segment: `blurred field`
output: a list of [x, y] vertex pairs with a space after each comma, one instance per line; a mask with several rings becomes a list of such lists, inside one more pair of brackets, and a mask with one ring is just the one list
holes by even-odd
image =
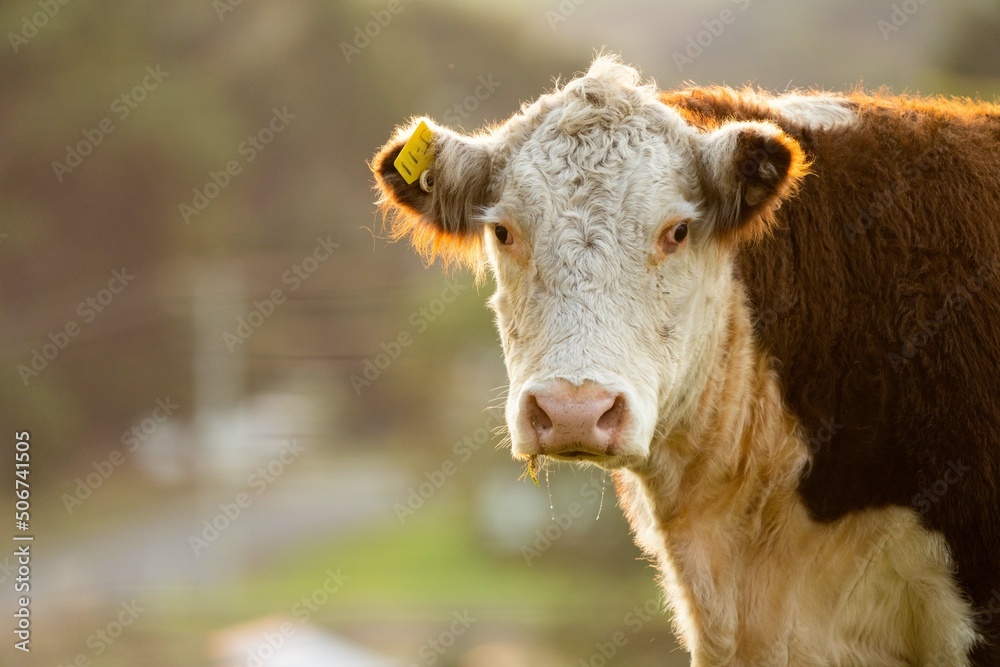
[[[506, 376], [485, 299], [493, 289], [465, 273], [426, 269], [407, 247], [383, 240], [366, 162], [400, 122], [421, 113], [469, 131], [499, 119], [585, 66], [601, 46], [620, 53], [667, 89], [686, 82], [843, 89], [855, 86], [996, 98], [1000, 87], [1000, 8], [988, 2], [871, 3], [563, 1], [495, 4], [453, 0], [256, 3], [230, 1], [50, 3], [18, 0], [0, 7], [8, 48], [0, 60], [0, 372], [0, 418], [6, 430], [32, 433], [32, 654], [15, 651], [8, 628], [0, 665], [211, 666], [380, 664], [500, 667], [688, 664], [659, 605], [654, 573], [633, 545], [609, 482], [596, 472], [561, 467], [539, 488], [523, 480], [494, 431]], [[15, 575], [7, 549], [0, 553], [0, 604], [11, 628]], [[12, 441], [0, 450], [3, 496], [12, 498]]]

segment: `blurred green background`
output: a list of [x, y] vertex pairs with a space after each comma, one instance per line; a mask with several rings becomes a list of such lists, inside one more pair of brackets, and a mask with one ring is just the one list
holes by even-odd
[[13, 514], [14, 431], [31, 432], [32, 653], [13, 650], [14, 546], [0, 551], [3, 665], [282, 666], [636, 667], [688, 664], [661, 609], [654, 571], [632, 544], [608, 479], [596, 471], [561, 467], [538, 487], [521, 480], [496, 431], [506, 375], [485, 300], [491, 291], [468, 275], [425, 268], [406, 246], [384, 242], [366, 162], [398, 124], [419, 113], [468, 131], [506, 117], [554, 83], [586, 68], [596, 49], [607, 46], [667, 89], [688, 82], [845, 90], [857, 86], [996, 98], [1000, 85], [1000, 9], [994, 2], [759, 2], [752, 0], [693, 2], [382, 0], [327, 3], [217, 0], [67, 2], [18, 0], [0, 7], [6, 42], [0, 62], [0, 323], [3, 498]]

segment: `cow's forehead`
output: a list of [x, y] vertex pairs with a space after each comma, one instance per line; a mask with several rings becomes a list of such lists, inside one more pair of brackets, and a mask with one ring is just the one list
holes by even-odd
[[697, 197], [695, 173], [690, 136], [681, 125], [683, 120], [670, 118], [672, 110], [658, 103], [661, 108], [644, 105], [610, 119], [602, 107], [567, 109], [562, 105], [552, 106], [543, 117], [537, 119], [534, 130], [518, 145], [508, 147], [509, 155], [503, 170], [501, 207], [522, 217], [534, 213], [544, 220], [546, 212], [564, 217], [587, 219], [594, 225], [600, 222], [619, 223], [626, 219], [669, 213], [670, 208], [678, 208], [677, 214], [688, 214]]
[[690, 214], [699, 201], [694, 155], [696, 130], [685, 121], [677, 111], [660, 100], [661, 92], [654, 82], [643, 82], [637, 71], [610, 58], [597, 58], [586, 74], [522, 107], [520, 112], [493, 131], [494, 183], [499, 199], [487, 217], [516, 217], [533, 227], [549, 225], [560, 219], [565, 226], [575, 221], [584, 225], [621, 224], [634, 220], [653, 221], [677, 208], [680, 215]]

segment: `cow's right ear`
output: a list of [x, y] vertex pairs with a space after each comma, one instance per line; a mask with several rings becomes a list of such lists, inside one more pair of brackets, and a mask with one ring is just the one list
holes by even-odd
[[[408, 238], [420, 254], [429, 262], [440, 256], [446, 264], [454, 261], [473, 266], [478, 265], [481, 257], [481, 228], [475, 217], [493, 201], [491, 190], [491, 157], [486, 137], [467, 137], [437, 125], [428, 119], [416, 119], [408, 126], [399, 128], [392, 139], [377, 153], [371, 165], [381, 197], [379, 203], [389, 223], [393, 239]], [[431, 162], [426, 170], [412, 169], [426, 150]]]

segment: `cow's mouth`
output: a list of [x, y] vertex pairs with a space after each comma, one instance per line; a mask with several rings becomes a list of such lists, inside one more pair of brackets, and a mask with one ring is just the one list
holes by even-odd
[[538, 486], [539, 484], [538, 477], [543, 468], [542, 462], [546, 459], [571, 463], [588, 463], [610, 470], [619, 467], [619, 457], [612, 455], [604, 454], [581, 450], [568, 450], [553, 454], [534, 454], [523, 457], [525, 468], [520, 479], [528, 478]]
[[571, 449], [540, 455], [553, 461], [571, 464], [586, 465], [594, 465], [609, 470], [614, 470], [629, 464], [631, 457], [622, 455], [617, 452], [596, 452], [581, 448], [579, 449]]
[[577, 460], [582, 459], [598, 459], [605, 458], [606, 455], [582, 450], [569, 450], [550, 455], [553, 458], [558, 459], [565, 458]]

